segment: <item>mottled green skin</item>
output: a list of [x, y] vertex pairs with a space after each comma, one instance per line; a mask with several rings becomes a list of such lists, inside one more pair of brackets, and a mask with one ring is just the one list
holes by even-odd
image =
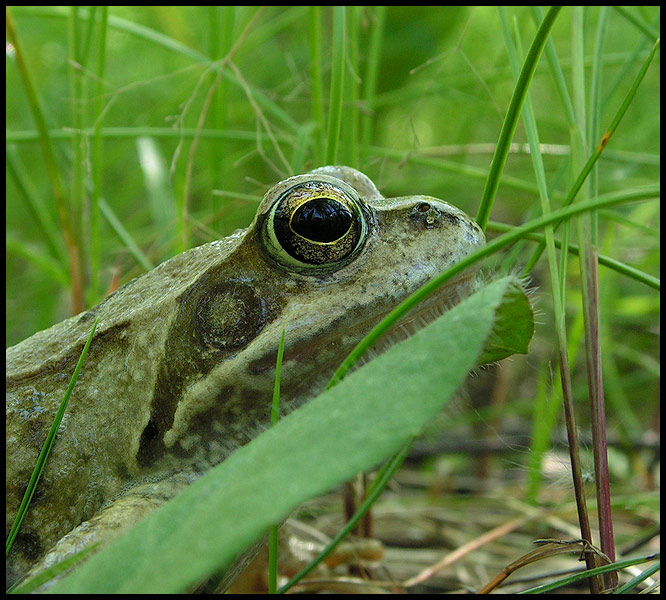
[[[52, 453], [8, 562], [8, 580], [20, 577], [68, 533], [45, 564], [56, 561], [93, 540], [106, 541], [175, 494], [207, 468], [259, 433], [269, 420], [275, 358], [282, 328], [287, 332], [282, 376], [282, 402], [293, 407], [316, 394], [345, 355], [384, 314], [423, 283], [483, 244], [483, 234], [472, 220], [456, 208], [427, 196], [384, 199], [366, 175], [347, 167], [327, 167], [280, 182], [266, 194], [250, 227], [229, 237], [185, 252], [124, 286], [93, 309], [36, 334], [7, 351], [7, 532], [11, 525], [37, 457], [95, 318], [101, 318]], [[259, 230], [269, 208], [285, 189], [314, 177], [329, 182], [345, 182], [357, 191], [368, 215], [368, 236], [360, 252], [345, 266], [333, 272], [316, 274], [301, 273], [277, 263], [265, 249]], [[449, 290], [451, 303], [468, 292], [469, 278]]]

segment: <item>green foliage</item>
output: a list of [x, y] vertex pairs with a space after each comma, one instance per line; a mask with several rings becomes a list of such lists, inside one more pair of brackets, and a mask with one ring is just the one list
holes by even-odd
[[507, 287], [502, 304], [498, 310], [489, 336], [487, 340], [482, 353], [476, 362], [481, 366], [517, 354], [527, 354], [529, 342], [532, 338], [534, 330], [534, 320], [532, 316], [530, 303], [523, 288], [518, 282], [514, 281]]

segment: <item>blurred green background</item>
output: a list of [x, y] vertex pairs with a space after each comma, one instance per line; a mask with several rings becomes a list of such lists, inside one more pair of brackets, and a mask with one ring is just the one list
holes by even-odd
[[[331, 7], [109, 7], [107, 28], [101, 26], [102, 8], [13, 7], [11, 13], [21, 48], [50, 131], [73, 231], [81, 253], [86, 305], [96, 305], [107, 292], [184, 249], [224, 236], [250, 223], [259, 199], [270, 185], [289, 175], [324, 165], [333, 44]], [[508, 60], [496, 7], [348, 7], [346, 12], [344, 94], [338, 162], [365, 171], [387, 196], [417, 193], [441, 197], [475, 216], [494, 148], [515, 82]], [[7, 122], [7, 346], [72, 314], [69, 272], [53, 190], [13, 48], [7, 48]], [[599, 192], [603, 193], [659, 181], [660, 83], [657, 57], [599, 164]], [[652, 45], [651, 32], [659, 29], [659, 7], [607, 11], [602, 52], [600, 131], [610, 123]], [[548, 183], [554, 193], [567, 191], [569, 130], [544, 55], [530, 89], [542, 143]], [[658, 205], [636, 204], [621, 212], [634, 224], [628, 228], [611, 223], [610, 254], [656, 276], [659, 270]], [[531, 161], [523, 146], [517, 146], [508, 160], [491, 219], [516, 225], [539, 213]], [[638, 319], [629, 325], [646, 330], [656, 326], [658, 294], [640, 284], [609, 273], [621, 307], [611, 305], [612, 319]], [[571, 75], [571, 15], [565, 8], [554, 25], [553, 43], [567, 82]], [[531, 10], [523, 6], [506, 12], [526, 54], [537, 27]], [[601, 12], [595, 7], [586, 9], [585, 59], [588, 70], [599, 56], [596, 45]], [[220, 59], [234, 46], [233, 63], [211, 95], [217, 74], [208, 59]], [[120, 225], [112, 226], [106, 213], [97, 211], [92, 190], [97, 177], [100, 195]], [[526, 139], [521, 121], [513, 141], [523, 145]], [[42, 221], [55, 232], [56, 241], [49, 246]], [[142, 265], [127, 239], [131, 239], [145, 259]], [[542, 286], [540, 263], [533, 275], [534, 283]], [[193, 147], [195, 129], [202, 123], [201, 137]], [[318, 45], [321, 71], [313, 65]], [[101, 126], [99, 147], [92, 131]], [[519, 265], [529, 253], [512, 258]]]

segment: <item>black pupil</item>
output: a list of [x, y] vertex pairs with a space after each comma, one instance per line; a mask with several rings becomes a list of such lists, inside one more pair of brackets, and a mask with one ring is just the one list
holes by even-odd
[[296, 233], [312, 241], [321, 242], [332, 242], [339, 239], [349, 230], [354, 217], [348, 208], [336, 201], [329, 198], [316, 198], [303, 203], [294, 213], [291, 220], [291, 229]]

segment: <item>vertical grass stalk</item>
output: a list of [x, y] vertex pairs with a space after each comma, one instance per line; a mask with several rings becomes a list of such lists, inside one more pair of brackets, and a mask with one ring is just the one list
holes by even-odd
[[23, 55], [22, 46], [18, 38], [10, 11], [6, 7], [6, 26], [8, 39], [14, 47], [16, 61], [18, 70], [22, 80], [28, 102], [39, 133], [39, 138], [43, 153], [47, 172], [56, 204], [59, 219], [68, 254], [71, 286], [71, 302], [72, 314], [77, 314], [85, 309], [81, 264], [78, 245], [72, 230], [65, 194], [58, 168], [54, 150], [41, 104], [34, 86]]
[[374, 18], [371, 25], [372, 29], [370, 37], [369, 48], [367, 54], [365, 75], [363, 80], [362, 101], [366, 111], [362, 118], [361, 141], [364, 161], [367, 159], [368, 149], [373, 137], [373, 127], [376, 118], [374, 104], [380, 61], [386, 15], [386, 6], [375, 6], [374, 11]]
[[[582, 303], [585, 332], [585, 344], [593, 443], [595, 478], [601, 549], [611, 560], [615, 560], [608, 471], [605, 414], [601, 361], [600, 324], [600, 300], [599, 295], [597, 234], [594, 228], [591, 214], [584, 214], [576, 221], [580, 248], [579, 259], [581, 273]], [[586, 129], [585, 77], [584, 60], [584, 16], [582, 7], [573, 7], [572, 12], [573, 104], [576, 117], [576, 126], [572, 131], [572, 162], [573, 172], [579, 171], [587, 154], [585, 137]], [[582, 186], [578, 198], [580, 202], [590, 198], [589, 181], [587, 186]], [[611, 587], [613, 582], [610, 576], [604, 576], [605, 587]]]
[[[209, 6], [209, 56], [212, 61], [218, 60], [227, 54], [232, 45], [236, 6]], [[219, 131], [224, 130], [227, 124], [229, 95], [229, 82], [225, 77], [220, 83], [210, 108], [210, 119], [211, 127]], [[227, 144], [224, 140], [218, 140], [211, 146], [210, 159], [210, 166], [212, 173], [227, 173], [231, 166], [228, 159]], [[211, 199], [213, 212], [217, 213], [221, 208], [218, 197], [212, 194]], [[211, 83], [215, 80], [213, 76]]]
[[549, 10], [538, 29], [525, 61], [514, 90], [500, 133], [484, 189], [482, 200], [476, 218], [477, 222], [484, 231], [487, 225], [504, 167], [526, 94], [545, 44], [556, 19], [562, 7], [552, 6]]
[[[590, 526], [586, 503], [574, 413], [566, 331], [564, 296], [564, 288], [565, 282], [562, 278], [566, 268], [558, 270], [557, 257], [554, 240], [553, 227], [551, 223], [544, 228], [552, 294], [556, 337], [560, 363], [560, 374], [566, 420], [575, 496], [582, 538], [592, 543]], [[523, 118], [530, 148], [530, 152], [540, 197], [542, 214], [547, 215], [551, 214], [551, 208], [544, 167], [540, 151], [539, 137], [536, 119], [530, 97], [528, 92], [525, 101]], [[504, 9], [499, 9], [507, 47], [514, 72], [518, 77], [518, 58], [514, 50]], [[588, 570], [597, 567], [594, 556], [590, 553], [585, 553], [585, 559]], [[590, 591], [597, 594], [599, 590], [596, 579], [590, 578]], [[547, 435], [550, 440], [553, 431], [543, 431], [543, 425], [538, 428], [541, 437]], [[519, 32], [517, 28], [515, 35], [519, 53], [521, 52]], [[543, 440], [539, 441], [539, 436], [534, 435], [535, 443], [543, 444]], [[562, 261], [566, 264], [567, 254], [563, 252]]]
[[322, 37], [321, 14], [321, 7], [317, 6], [310, 6], [310, 24], [309, 31], [310, 53], [310, 78], [312, 113], [312, 117], [316, 128], [314, 133], [316, 141], [314, 145], [314, 161], [315, 165], [321, 166], [325, 155], [324, 136], [325, 128], [324, 109], [322, 75], [321, 62], [321, 41]]
[[340, 162], [349, 165], [358, 166], [360, 157], [359, 152], [359, 115], [358, 104], [360, 96], [360, 83], [359, 79], [360, 67], [360, 32], [363, 7], [353, 5], [348, 12], [349, 23], [348, 28], [350, 76], [345, 78], [344, 87], [343, 122], [344, 130], [344, 150]]
[[332, 165], [337, 163], [343, 101], [344, 85], [345, 53], [345, 27], [346, 11], [344, 6], [334, 6], [333, 11], [333, 41], [330, 94], [326, 156], [326, 164]]
[[[69, 213], [75, 238], [79, 241], [79, 255], [83, 273], [86, 262], [86, 250], [89, 243], [89, 207], [86, 201], [85, 179], [86, 173], [83, 129], [85, 125], [86, 89], [84, 76], [86, 57], [84, 50], [86, 45], [82, 39], [81, 30], [86, 21], [79, 20], [79, 12], [83, 8], [72, 5], [69, 9], [68, 26], [68, 55], [69, 62], [67, 72], [69, 81], [71, 121], [71, 125], [73, 132], [71, 140], [72, 162], [72, 168], [70, 176]], [[92, 25], [93, 19], [89, 18], [87, 22]]]
[[104, 107], [103, 97], [106, 54], [106, 41], [108, 18], [108, 6], [102, 6], [99, 25], [96, 70], [95, 117], [93, 132], [92, 189], [90, 228], [90, 284], [88, 292], [89, 305], [95, 305], [99, 300], [99, 285], [101, 261], [101, 252], [100, 215], [99, 200], [102, 196], [101, 183], [103, 168], [103, 156], [102, 151], [103, 145], [101, 132], [102, 128], [102, 119]]

